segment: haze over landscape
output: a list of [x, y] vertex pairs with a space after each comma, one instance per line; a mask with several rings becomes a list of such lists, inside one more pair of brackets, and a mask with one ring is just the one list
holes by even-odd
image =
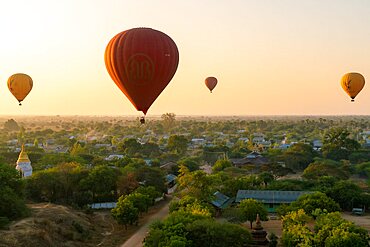
[[[175, 41], [179, 50], [180, 60], [177, 72], [171, 82], [149, 110], [149, 115], [158, 115], [168, 111], [181, 115], [294, 115], [299, 114], [313, 115], [370, 114], [370, 93], [366, 85], [354, 104], [351, 104], [339, 84], [341, 76], [345, 73], [353, 71], [362, 73], [366, 78], [370, 73], [370, 50], [368, 46], [370, 39], [368, 30], [370, 2], [365, 0], [347, 1], [343, 0], [281, 1], [197, 1], [193, 0], [185, 1], [90, 1], [86, 0], [78, 1], [25, 1], [17, 0], [1, 2], [0, 26], [2, 37], [1, 41], [0, 80], [4, 82], [1, 86], [0, 113], [10, 115], [137, 115], [136, 111], [112, 82], [105, 68], [104, 61], [105, 47], [112, 36], [121, 31], [135, 27], [150, 27], [166, 33]], [[34, 79], [34, 89], [21, 109], [15, 104], [11, 94], [6, 92], [5, 83], [10, 74], [20, 72], [28, 73]], [[216, 76], [220, 82], [212, 95], [204, 86], [204, 78], [211, 75]]]

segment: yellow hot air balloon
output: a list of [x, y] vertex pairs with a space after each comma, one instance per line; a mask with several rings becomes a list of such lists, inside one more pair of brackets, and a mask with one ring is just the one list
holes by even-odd
[[351, 72], [353, 73], [348, 73], [343, 76], [341, 80], [341, 85], [345, 92], [350, 96], [352, 100], [351, 101], [353, 102], [358, 93], [362, 90], [365, 84], [365, 80], [363, 76], [359, 73], [357, 73]]
[[25, 74], [19, 73], [18, 73], [9, 77], [7, 84], [10, 91], [18, 101], [20, 106], [22, 102], [29, 93], [31, 90], [33, 86], [33, 82], [31, 77]]

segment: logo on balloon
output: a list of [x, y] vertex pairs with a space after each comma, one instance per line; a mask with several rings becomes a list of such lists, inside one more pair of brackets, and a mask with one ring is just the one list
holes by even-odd
[[154, 64], [150, 57], [145, 54], [141, 53], [137, 53], [139, 54], [135, 54], [129, 58], [126, 68], [127, 73], [129, 81], [130, 82], [134, 84], [141, 85], [147, 84], [149, 82], [153, 79], [154, 73]]

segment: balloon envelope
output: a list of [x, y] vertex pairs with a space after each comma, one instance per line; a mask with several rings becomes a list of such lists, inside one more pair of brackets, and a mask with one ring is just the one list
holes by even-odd
[[208, 77], [205, 79], [205, 83], [208, 88], [210, 91], [211, 93], [212, 91], [216, 86], [217, 84], [217, 79], [214, 77]]
[[361, 74], [351, 72], [353, 73], [348, 73], [343, 76], [341, 80], [341, 85], [345, 92], [351, 97], [352, 101], [354, 101], [354, 99], [357, 95], [363, 88], [365, 84], [365, 80], [363, 76]]
[[148, 28], [135, 28], [121, 32], [112, 38], [106, 48], [105, 55], [105, 62], [108, 72], [115, 83], [131, 102], [137, 110], [146, 114], [152, 104], [172, 79], [177, 69], [179, 60], [179, 55], [177, 47], [174, 41], [166, 34], [156, 30]]
[[7, 84], [10, 91], [18, 101], [21, 104], [20, 102], [24, 100], [31, 90], [33, 86], [33, 82], [31, 77], [25, 74], [19, 73], [18, 73], [9, 77]]

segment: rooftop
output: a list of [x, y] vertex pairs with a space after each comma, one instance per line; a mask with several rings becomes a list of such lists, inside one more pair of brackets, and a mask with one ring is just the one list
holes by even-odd
[[309, 191], [285, 191], [265, 190], [238, 190], [237, 194], [236, 199], [235, 201], [239, 203], [240, 202], [245, 199], [249, 198], [254, 199], [263, 203], [290, 203], [297, 200], [301, 195], [312, 193], [314, 192]]

